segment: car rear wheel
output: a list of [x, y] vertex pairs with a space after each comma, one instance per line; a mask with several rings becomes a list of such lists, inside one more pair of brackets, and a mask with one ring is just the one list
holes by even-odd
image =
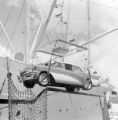
[[70, 86], [68, 87], [66, 87], [66, 91], [70, 92], [74, 92], [75, 88]]
[[50, 82], [50, 79], [48, 74], [46, 73], [41, 73], [39, 76], [38, 80], [38, 84], [44, 87], [48, 86]]
[[84, 88], [84, 90], [90, 90], [92, 87], [92, 83], [90, 79], [91, 78], [87, 78], [84, 82], [83, 86]]

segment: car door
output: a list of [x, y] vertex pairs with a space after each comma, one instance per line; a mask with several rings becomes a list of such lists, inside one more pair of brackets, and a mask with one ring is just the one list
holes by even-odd
[[56, 83], [68, 84], [73, 85], [82, 85], [82, 84], [81, 80], [78, 80], [78, 76], [77, 75], [73, 73], [72, 69], [72, 65], [70, 64], [61, 63], [61, 64], [57, 66], [54, 68], [52, 66], [51, 71], [51, 73], [54, 78]]

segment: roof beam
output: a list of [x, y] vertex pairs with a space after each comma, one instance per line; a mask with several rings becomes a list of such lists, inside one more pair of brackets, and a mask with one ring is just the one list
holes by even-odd
[[41, 52], [47, 54], [49, 54], [55, 56], [62, 57], [62, 55], [60, 55], [53, 53], [48, 52], [40, 50], [36, 50], [37, 52]]
[[89, 50], [87, 48], [79, 45], [75, 44], [65, 41], [58, 39], [57, 41], [63, 42], [63, 43], [71, 45], [85, 50]]

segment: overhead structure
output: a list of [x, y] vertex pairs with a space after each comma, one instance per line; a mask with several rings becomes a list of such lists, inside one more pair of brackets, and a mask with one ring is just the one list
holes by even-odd
[[[43, 26], [38, 28], [37, 32], [36, 36], [37, 35], [35, 38], [35, 39], [32, 45], [30, 53], [31, 53], [32, 56], [34, 51], [35, 51], [35, 49], [36, 51], [39, 45], [41, 41], [42, 43], [42, 39], [44, 35], [49, 23], [54, 9], [56, 5], [57, 0], [54, 0], [49, 13], [47, 18]], [[39, 24], [39, 26], [40, 26], [40, 25]], [[40, 29], [40, 30], [39, 31], [39, 29]], [[40, 33], [39, 34], [39, 32], [40, 32]], [[39, 37], [38, 38], [38, 36], [39, 36]]]

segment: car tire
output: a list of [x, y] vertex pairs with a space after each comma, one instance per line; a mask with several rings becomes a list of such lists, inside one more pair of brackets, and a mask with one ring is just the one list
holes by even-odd
[[35, 84], [35, 82], [31, 81], [24, 81], [23, 84], [26, 88], [33, 88]]
[[66, 91], [70, 92], [74, 92], [75, 90], [75, 88], [70, 86], [68, 87], [66, 87]]
[[84, 90], [88, 90], [92, 89], [92, 83], [90, 79], [88, 78], [87, 77], [83, 84], [83, 88]]
[[39, 74], [38, 83], [39, 85], [44, 87], [48, 86], [50, 82], [50, 78], [48, 74], [45, 72]]

